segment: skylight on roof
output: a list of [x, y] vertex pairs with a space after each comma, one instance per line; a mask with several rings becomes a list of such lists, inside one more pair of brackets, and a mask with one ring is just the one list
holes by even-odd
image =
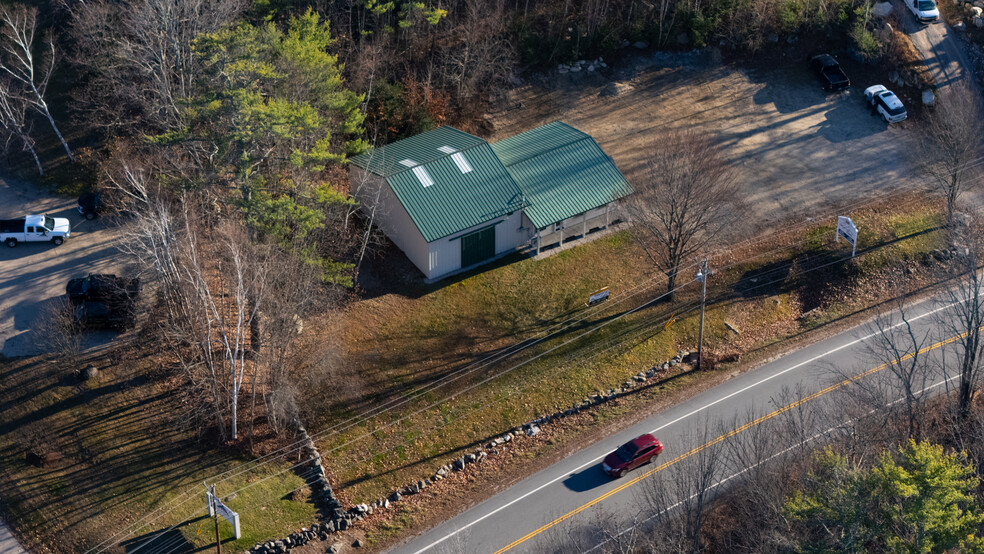
[[420, 165], [413, 167], [412, 171], [419, 181], [423, 187], [427, 187], [433, 185], [434, 183], [424, 167]]
[[439, 151], [444, 153], [447, 154], [452, 154], [458, 151], [454, 148], [446, 145], [438, 148]]
[[452, 154], [451, 158], [455, 163], [462, 174], [464, 174], [472, 171], [472, 168], [469, 163], [461, 152]]
[[420, 165], [416, 161], [409, 159], [405, 159], [398, 162], [401, 164], [407, 167], [414, 167], [418, 165]]

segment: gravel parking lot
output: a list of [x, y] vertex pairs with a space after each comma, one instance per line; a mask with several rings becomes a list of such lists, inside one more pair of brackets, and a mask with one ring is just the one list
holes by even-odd
[[[37, 186], [16, 180], [0, 178], [0, 218], [14, 218], [29, 214], [45, 213], [57, 217], [67, 217], [72, 225], [72, 235], [63, 245], [55, 247], [49, 243], [24, 243], [14, 248], [0, 247], [0, 353], [5, 357], [34, 355], [46, 352], [47, 344], [43, 314], [65, 291], [65, 285], [70, 278], [93, 272], [108, 273], [121, 272], [122, 265], [114, 244], [117, 229], [98, 219], [86, 222], [77, 211], [75, 199], [44, 193]], [[93, 348], [107, 343], [115, 337], [115, 332], [85, 332], [83, 343], [84, 348]]]
[[752, 210], [760, 223], [774, 223], [792, 216], [804, 217], [831, 210], [831, 206], [864, 201], [873, 194], [923, 182], [907, 158], [907, 152], [918, 152], [918, 122], [911, 120], [890, 126], [868, 112], [862, 90], [878, 81], [857, 67], [846, 66], [853, 85], [847, 93], [825, 94], [802, 59], [780, 61], [757, 69], [718, 63], [705, 53], [659, 54], [638, 57], [610, 75], [554, 74], [549, 83], [519, 87], [492, 120], [495, 141], [558, 118], [594, 136], [632, 184], [645, 180], [647, 154], [656, 131], [665, 127], [695, 127], [710, 133], [742, 172]]

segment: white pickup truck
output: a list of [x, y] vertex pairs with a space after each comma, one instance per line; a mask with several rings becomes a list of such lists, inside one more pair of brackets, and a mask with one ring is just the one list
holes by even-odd
[[55, 218], [44, 215], [29, 215], [21, 218], [5, 220], [0, 220], [0, 240], [9, 247], [13, 248], [20, 242], [45, 242], [49, 241], [56, 246], [61, 245], [70, 235], [70, 224], [67, 218]]

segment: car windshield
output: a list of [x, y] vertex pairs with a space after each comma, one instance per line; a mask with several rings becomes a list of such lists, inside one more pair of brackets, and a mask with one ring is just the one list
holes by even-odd
[[888, 114], [893, 116], [898, 115], [905, 114], [906, 112], [905, 108], [902, 106], [895, 106], [897, 107], [887, 109]]
[[55, 222], [54, 218], [53, 218], [46, 216], [44, 218], [44, 227], [52, 231], [55, 227]]
[[932, 0], [919, 0], [917, 4], [919, 11], [930, 11], [936, 9], [936, 3]]
[[625, 462], [631, 461], [634, 457], [637, 450], [635, 446], [630, 443], [624, 445], [617, 449], [616, 454], [619, 458]]

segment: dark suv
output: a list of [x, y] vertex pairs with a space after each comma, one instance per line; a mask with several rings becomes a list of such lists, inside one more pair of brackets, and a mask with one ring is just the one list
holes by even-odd
[[76, 323], [85, 328], [109, 328], [121, 331], [133, 325], [135, 318], [135, 302], [140, 290], [140, 281], [136, 278], [129, 279], [110, 274], [90, 274], [86, 277], [71, 279], [66, 287], [66, 293], [70, 302], [74, 308], [73, 316]]
[[135, 312], [132, 300], [124, 299], [114, 300], [87, 300], [75, 306], [74, 320], [81, 328], [106, 328], [121, 331], [133, 326], [135, 319]]
[[138, 278], [127, 279], [110, 274], [90, 274], [85, 277], [71, 279], [66, 286], [66, 293], [72, 304], [78, 305], [86, 301], [119, 300], [135, 300], [139, 294], [140, 283]]
[[612, 477], [618, 478], [623, 476], [627, 471], [650, 462], [662, 452], [664, 446], [652, 435], [647, 433], [623, 445], [604, 459], [602, 466], [603, 470]]
[[102, 194], [101, 192], [90, 192], [79, 196], [77, 208], [79, 212], [85, 219], [90, 220], [94, 219], [103, 211]]

